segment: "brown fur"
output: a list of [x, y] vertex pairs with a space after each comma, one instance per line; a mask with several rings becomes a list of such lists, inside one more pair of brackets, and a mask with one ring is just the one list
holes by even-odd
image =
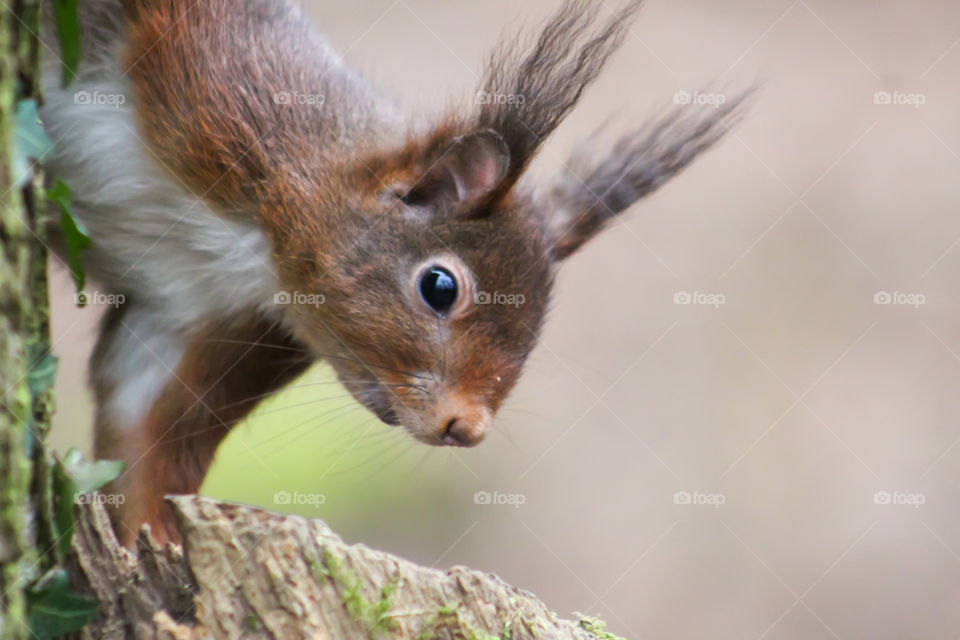
[[[128, 543], [132, 542], [141, 523], [152, 523], [154, 536], [160, 540], [178, 540], [171, 513], [163, 499], [163, 495], [194, 493], [198, 490], [218, 446], [234, 425], [252, 410], [265, 395], [280, 388], [304, 371], [313, 359], [299, 342], [272, 322], [252, 313], [246, 316], [212, 324], [198, 331], [172, 379], [145, 417], [143, 424], [122, 430], [99, 425], [95, 446], [97, 457], [124, 460], [129, 468], [105, 491], [125, 494], [126, 499], [118, 519], [118, 535]], [[107, 397], [109, 389], [100, 389], [98, 395]]]

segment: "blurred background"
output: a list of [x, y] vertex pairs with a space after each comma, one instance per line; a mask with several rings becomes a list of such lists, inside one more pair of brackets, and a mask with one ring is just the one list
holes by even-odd
[[[441, 569], [459, 563], [490, 572], [539, 595], [561, 615], [596, 614], [626, 638], [958, 638], [960, 632], [960, 205], [960, 6], [954, 0], [896, 2], [806, 0], [649, 0], [618, 55], [539, 158], [538, 174], [558, 170], [572, 147], [613, 114], [610, 131], [631, 128], [678, 102], [714, 102], [758, 80], [764, 84], [743, 124], [717, 148], [564, 265], [546, 334], [487, 442], [473, 451], [430, 449], [377, 422], [343, 394], [323, 365], [265, 404], [231, 435], [203, 489], [207, 495], [323, 518], [343, 536]], [[556, 0], [457, 2], [434, 0], [314, 0], [306, 5], [317, 26], [371, 81], [416, 109], [435, 112], [451, 98], [470, 100], [486, 53], [503, 30], [538, 23], [559, 5]], [[76, 309], [68, 276], [54, 271], [54, 337], [60, 358], [54, 448], [90, 448], [91, 402], [85, 387], [85, 362], [94, 342], [97, 308]]]

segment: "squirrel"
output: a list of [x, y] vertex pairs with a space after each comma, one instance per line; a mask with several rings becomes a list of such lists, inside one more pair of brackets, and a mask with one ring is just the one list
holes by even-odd
[[[132, 545], [143, 523], [160, 542], [179, 539], [166, 494], [196, 493], [222, 439], [264, 399], [319, 361], [327, 362], [353, 397], [387, 425], [401, 426], [423, 444], [469, 447], [481, 442], [539, 337], [557, 268], [618, 215], [665, 183], [721, 138], [742, 111], [740, 97], [708, 110], [682, 105], [623, 136], [596, 160], [575, 155], [567, 172], [536, 186], [525, 174], [535, 156], [621, 44], [641, 1], [627, 0], [609, 16], [590, 0], [567, 0], [530, 40], [507, 39], [493, 50], [471, 103], [431, 117], [410, 116], [351, 69], [291, 0], [86, 0], [80, 12], [81, 58], [72, 83], [62, 87], [55, 37], [50, 38], [41, 120], [55, 147], [45, 166], [71, 188], [75, 215], [93, 240], [83, 257], [88, 276], [126, 301], [105, 314], [89, 368], [96, 403], [94, 456], [125, 461], [125, 471], [105, 491], [124, 495], [112, 514], [119, 539]], [[487, 304], [491, 292], [508, 292], [523, 304]]]

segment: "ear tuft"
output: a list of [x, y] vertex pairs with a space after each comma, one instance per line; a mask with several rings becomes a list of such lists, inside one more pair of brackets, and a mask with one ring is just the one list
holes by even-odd
[[731, 96], [720, 107], [696, 108], [680, 106], [647, 126], [622, 137], [610, 152], [599, 160], [588, 161], [584, 156], [573, 158], [568, 165], [577, 169], [558, 177], [543, 207], [553, 260], [562, 260], [574, 253], [599, 232], [617, 215], [658, 189], [721, 139], [742, 117], [746, 100], [753, 93], [751, 89], [737, 96]]
[[456, 138], [402, 199], [409, 204], [428, 204], [443, 201], [463, 202], [475, 200], [495, 190], [505, 178], [510, 167], [510, 155], [508, 146], [499, 134], [489, 129], [481, 129]]
[[479, 125], [500, 132], [509, 144], [511, 159], [510, 173], [505, 182], [507, 186], [518, 180], [544, 142], [556, 129], [578, 102], [582, 95], [626, 37], [634, 16], [642, 4], [642, 0], [616, 0], [620, 7], [604, 20], [600, 18], [605, 3], [592, 0], [564, 0], [562, 6], [544, 26], [529, 48], [522, 37], [508, 39], [495, 50], [489, 59], [478, 95], [508, 99], [488, 99], [481, 102], [477, 116]]

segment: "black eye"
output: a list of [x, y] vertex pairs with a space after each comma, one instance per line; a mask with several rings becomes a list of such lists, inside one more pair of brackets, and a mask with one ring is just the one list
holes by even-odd
[[453, 305], [457, 299], [458, 289], [457, 281], [451, 272], [442, 267], [434, 266], [425, 270], [420, 278], [419, 289], [424, 301], [438, 314], [445, 314]]

